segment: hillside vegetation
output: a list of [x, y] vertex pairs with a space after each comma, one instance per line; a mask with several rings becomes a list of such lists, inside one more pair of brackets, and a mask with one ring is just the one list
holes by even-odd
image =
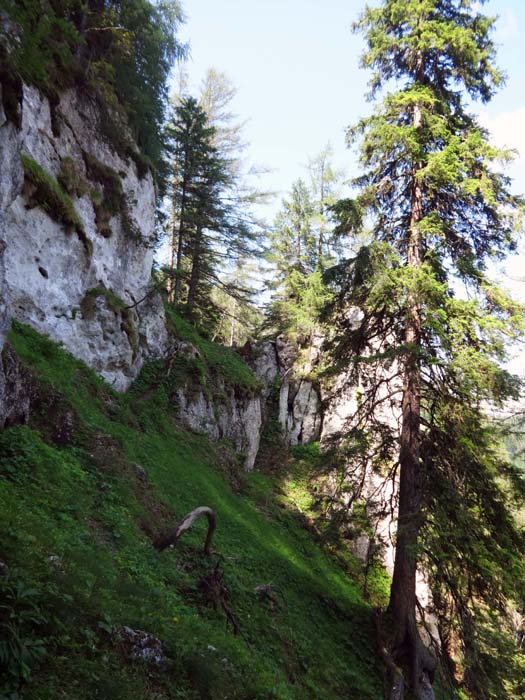
[[[37, 699], [202, 698], [354, 698], [376, 700], [381, 694], [382, 681], [376, 657], [371, 604], [363, 600], [358, 581], [351, 578], [352, 558], [323, 549], [312, 525], [299, 511], [308, 509], [308, 471], [316, 467], [315, 449], [300, 450], [278, 474], [242, 473], [230, 445], [210, 444], [204, 437], [180, 431], [165, 382], [147, 383], [148, 367], [127, 395], [118, 395], [94, 373], [55, 344], [27, 327], [15, 325], [5, 352], [15, 355], [31, 378], [32, 409], [29, 425], [15, 425], [0, 434], [0, 558], [7, 575], [0, 578], [4, 603], [0, 613], [2, 659], [8, 670], [2, 678], [1, 697]], [[158, 553], [151, 540], [175, 525], [186, 513], [201, 504], [216, 510], [218, 525], [211, 558], [202, 552], [205, 523], [198, 523], [173, 549]], [[166, 659], [160, 666], [131, 658], [121, 633], [123, 626], [146, 631], [160, 640]], [[238, 623], [238, 635], [225, 613], [224, 601]], [[215, 570], [221, 581], [216, 587], [208, 585]], [[271, 584], [268, 596], [255, 588]], [[230, 368], [241, 362], [232, 354]]]

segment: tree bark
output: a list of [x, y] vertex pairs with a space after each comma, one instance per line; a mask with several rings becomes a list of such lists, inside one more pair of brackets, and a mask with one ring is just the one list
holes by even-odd
[[[172, 259], [172, 273], [175, 274], [175, 283], [172, 301], [175, 306], [180, 302], [181, 286], [181, 274], [184, 230], [184, 220], [186, 200], [186, 190], [187, 184], [185, 175], [182, 185], [181, 202], [181, 208], [179, 214], [179, 221], [177, 241], [177, 245], [176, 266], [174, 270], [173, 265], [173, 256]], [[173, 246], [172, 253], [175, 246], [175, 231], [173, 237]]]
[[191, 315], [196, 304], [198, 286], [200, 281], [201, 263], [201, 244], [202, 232], [200, 228], [197, 227], [192, 254], [192, 265], [188, 292], [187, 307]]
[[325, 208], [324, 204], [325, 176], [325, 163], [324, 159], [321, 165], [320, 184], [320, 223], [319, 228], [318, 251], [318, 266], [321, 271], [324, 267], [323, 262], [324, 236], [324, 216]]

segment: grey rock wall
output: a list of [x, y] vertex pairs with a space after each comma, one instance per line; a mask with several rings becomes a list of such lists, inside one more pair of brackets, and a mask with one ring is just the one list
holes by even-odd
[[[151, 174], [140, 177], [133, 161], [124, 161], [100, 135], [97, 108], [74, 91], [64, 92], [55, 115], [60, 124], [60, 134], [53, 133], [50, 104], [35, 88], [24, 85], [20, 129], [8, 120], [0, 107], [0, 349], [11, 317], [26, 323], [64, 345], [66, 349], [92, 367], [118, 390], [125, 390], [140, 370], [145, 358], [162, 355], [167, 342], [164, 314], [160, 299], [153, 294], [135, 307], [134, 303], [146, 296], [150, 287], [153, 257], [152, 238], [154, 232], [155, 192]], [[61, 159], [71, 158], [91, 189], [100, 189], [100, 184], [89, 178], [83, 156], [83, 150], [120, 175], [132, 227], [140, 235], [130, 236], [119, 214], [111, 217], [106, 235], [101, 235], [97, 227], [93, 202], [89, 192], [72, 199], [93, 251], [89, 254], [83, 241], [74, 233], [69, 233], [40, 207], [30, 205], [24, 193], [24, 176], [20, 156], [24, 152], [56, 178], [60, 169]], [[87, 315], [82, 311], [89, 291], [100, 288], [107, 289], [131, 309], [120, 309], [103, 295], [98, 297]]]
[[[317, 390], [311, 382], [295, 375], [297, 356], [296, 349], [282, 337], [275, 342], [266, 342], [254, 348], [251, 362], [252, 368], [259, 382], [259, 388], [253, 392], [240, 393], [218, 379], [212, 396], [203, 389], [185, 387], [178, 389], [175, 401], [181, 423], [192, 430], [206, 435], [213, 440], [228, 439], [232, 441], [237, 451], [243, 455], [245, 470], [251, 470], [255, 463], [260, 444], [262, 431], [272, 409], [272, 391], [278, 391], [279, 419], [285, 441], [290, 445], [307, 444], [320, 438], [322, 421], [321, 403]], [[179, 343], [175, 352], [195, 357], [196, 349], [184, 343]]]
[[322, 340], [320, 336], [312, 337], [309, 345], [302, 352], [283, 336], [279, 336], [275, 344], [280, 383], [278, 420], [286, 442], [290, 446], [314, 442], [320, 438], [322, 430], [323, 414], [319, 390], [308, 377], [311, 373], [319, 357]]

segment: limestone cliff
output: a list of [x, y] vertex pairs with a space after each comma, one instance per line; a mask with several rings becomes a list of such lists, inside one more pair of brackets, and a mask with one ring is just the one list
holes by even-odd
[[[250, 470], [254, 466], [266, 421], [275, 416], [278, 420], [284, 442], [289, 445], [304, 444], [318, 440], [321, 434], [322, 416], [321, 403], [318, 391], [311, 382], [304, 377], [304, 365], [298, 364], [297, 349], [281, 336], [275, 342], [267, 341], [252, 347], [247, 359], [258, 383], [249, 390], [234, 386], [219, 376], [213, 378], [213, 393], [204, 386], [182, 386], [177, 390], [173, 400], [177, 407], [179, 420], [187, 428], [205, 434], [214, 440], [227, 439], [232, 441], [237, 451], [243, 455], [245, 469]], [[171, 352], [194, 359], [199, 357], [199, 350], [191, 344], [178, 342]], [[277, 393], [277, 407], [273, 405], [273, 392]], [[278, 416], [269, 415], [277, 408]]]
[[[63, 93], [59, 103], [53, 105], [33, 87], [22, 85], [18, 118], [9, 120], [0, 103], [0, 351], [13, 317], [62, 344], [69, 352], [85, 362], [119, 391], [126, 390], [139, 372], [145, 360], [163, 356], [199, 353], [196, 347], [169, 339], [161, 298], [151, 288], [155, 215], [155, 191], [151, 173], [115, 151], [101, 129], [101, 116], [95, 103], [73, 90]], [[290, 444], [315, 441], [321, 434], [320, 398], [316, 387], [298, 371], [294, 347], [282, 338], [273, 343], [266, 343], [254, 350], [251, 365], [259, 383], [257, 389], [243, 393], [216, 375], [215, 399], [203, 389], [189, 391], [181, 387], [174, 398], [182, 425], [208, 435], [214, 440], [229, 439], [243, 456], [246, 470], [255, 464], [272, 385], [279, 384], [279, 419], [285, 440]], [[29, 390], [15, 364], [5, 352], [0, 371], [0, 422], [20, 421], [30, 409], [27, 397]]]
[[118, 155], [100, 131], [100, 116], [94, 103], [72, 90], [63, 94], [59, 104], [52, 107], [35, 88], [23, 85], [19, 124], [9, 120], [0, 106], [0, 348], [12, 317], [30, 325], [64, 345], [69, 351], [92, 367], [118, 390], [126, 389], [139, 371], [146, 357], [158, 356], [164, 351], [167, 337], [162, 305], [158, 296], [150, 295], [156, 196], [150, 171], [139, 171], [135, 162]]

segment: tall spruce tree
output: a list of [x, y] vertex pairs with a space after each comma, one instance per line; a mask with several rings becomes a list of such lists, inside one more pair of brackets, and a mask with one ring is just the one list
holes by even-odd
[[221, 312], [216, 307], [212, 292], [213, 288], [219, 287], [238, 298], [249, 295], [249, 289], [223, 281], [224, 261], [233, 262], [252, 253], [255, 234], [242, 200], [237, 197], [237, 184], [228, 159], [215, 144], [216, 129], [210, 124], [206, 113], [193, 96], [180, 99], [166, 130], [172, 153], [171, 180], [171, 203], [170, 268], [172, 281], [169, 298], [176, 305], [180, 305], [196, 321], [206, 321], [208, 332], [212, 330], [209, 321], [218, 321]]
[[181, 100], [174, 112], [173, 118], [168, 124], [166, 130], [171, 147], [172, 156], [171, 167], [171, 196], [172, 222], [170, 236], [170, 270], [175, 279], [171, 287], [170, 300], [177, 306], [181, 300], [183, 276], [183, 259], [185, 252], [195, 246], [195, 239], [199, 237], [199, 229], [202, 229], [203, 206], [207, 198], [211, 171], [217, 170], [216, 153], [212, 143], [215, 130], [207, 124], [207, 115], [194, 98], [189, 97]]
[[[487, 275], [487, 264], [514, 249], [513, 235], [522, 201], [509, 192], [509, 181], [497, 167], [512, 155], [488, 145], [488, 135], [466, 107], [466, 96], [486, 102], [502, 82], [490, 36], [494, 20], [479, 13], [479, 0], [384, 0], [379, 7], [366, 8], [355, 28], [363, 34], [367, 45], [361, 65], [372, 70], [371, 96], [386, 92], [373, 114], [349, 130], [349, 140], [360, 139], [363, 174], [356, 182], [361, 194], [340, 210], [345, 227], [372, 221], [373, 242], [332, 272], [338, 284], [338, 308], [360, 307], [362, 320], [349, 324], [349, 313], [339, 313], [333, 344], [335, 357], [353, 368], [349, 379], [361, 385], [353, 435], [368, 433], [369, 457], [376, 462], [393, 464], [399, 487], [395, 562], [389, 607], [391, 633], [383, 650], [390, 673], [389, 697], [393, 700], [407, 695], [418, 700], [431, 697], [435, 662], [421, 641], [417, 623], [416, 570], [423, 563], [428, 569], [438, 609], [448, 621], [448, 631], [462, 647], [463, 681], [472, 698], [523, 697], [511, 692], [510, 668], [482, 663], [502, 650], [495, 640], [504, 640], [504, 618], [508, 597], [519, 597], [518, 582], [523, 575], [523, 536], [507, 507], [511, 500], [510, 467], [497, 449], [485, 415], [487, 406], [516, 394], [517, 382], [504, 368], [507, 343], [522, 332], [523, 310]], [[380, 408], [387, 402], [399, 410], [399, 428], [383, 419]], [[441, 640], [444, 654], [449, 646], [445, 635]]]

